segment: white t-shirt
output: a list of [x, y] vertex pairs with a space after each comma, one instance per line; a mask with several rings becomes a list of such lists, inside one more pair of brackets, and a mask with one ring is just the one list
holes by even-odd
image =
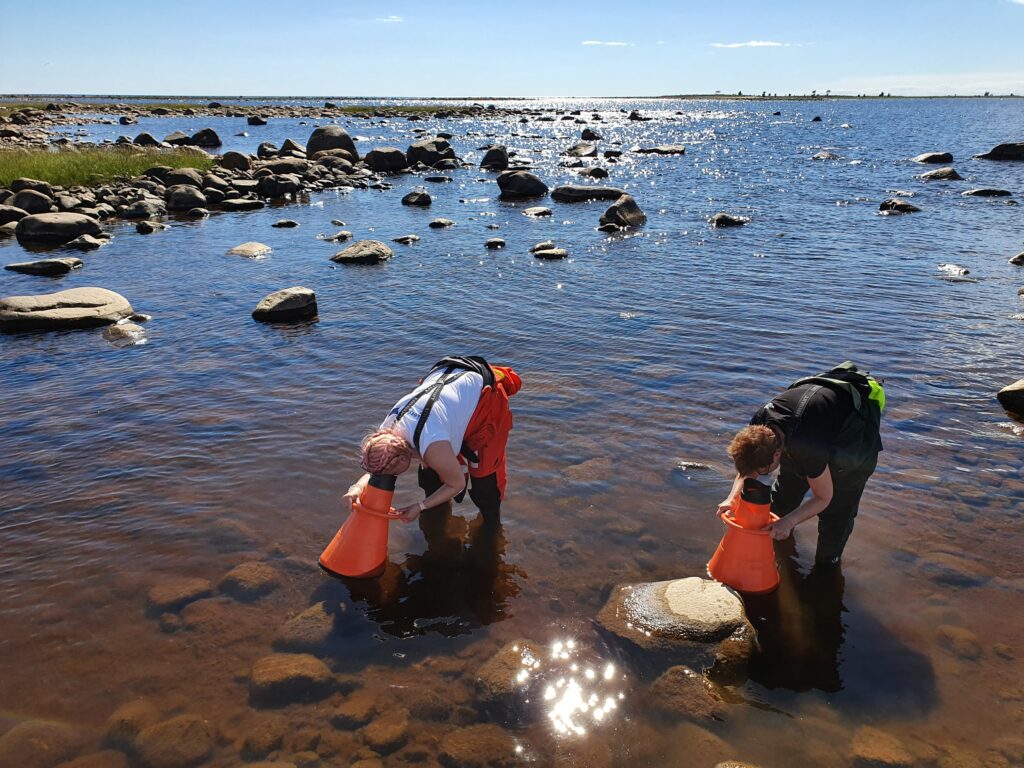
[[[419, 452], [421, 457], [433, 442], [448, 441], [457, 455], [460, 451], [467, 428], [478, 403], [483, 385], [483, 376], [474, 372], [455, 370], [449, 376], [461, 374], [456, 380], [443, 387], [427, 418], [420, 436]], [[396, 426], [399, 433], [415, 450], [414, 435], [417, 424], [430, 396], [421, 394], [427, 387], [444, 375], [443, 368], [430, 373], [414, 392], [400, 400], [381, 424], [381, 429]], [[421, 396], [396, 425], [394, 418], [411, 399], [417, 395]]]

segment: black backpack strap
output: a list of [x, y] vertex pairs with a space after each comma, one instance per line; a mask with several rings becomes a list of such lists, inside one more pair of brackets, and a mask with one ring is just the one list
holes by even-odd
[[441, 359], [432, 367], [431, 371], [444, 367], [450, 369], [460, 369], [479, 374], [483, 379], [484, 386], [495, 386], [495, 379], [493, 371], [490, 366], [484, 358], [479, 356], [466, 356], [452, 355]]
[[420, 453], [420, 438], [430, 413], [444, 387], [462, 377], [467, 371], [463, 370], [453, 374], [451, 365], [445, 369], [441, 377], [436, 381], [415, 393], [403, 407], [397, 411], [395, 418], [396, 423], [401, 420], [425, 395], [427, 400], [419, 417], [414, 431], [413, 442], [416, 451]]

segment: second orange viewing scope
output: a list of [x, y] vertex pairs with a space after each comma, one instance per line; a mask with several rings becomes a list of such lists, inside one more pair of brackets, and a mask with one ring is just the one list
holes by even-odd
[[780, 580], [775, 561], [773, 541], [766, 526], [778, 519], [771, 511], [771, 495], [769, 487], [755, 479], [747, 478], [741, 493], [730, 513], [724, 512], [719, 515], [728, 528], [707, 567], [709, 575], [714, 579], [741, 592], [756, 594], [768, 593], [777, 588]]
[[387, 562], [389, 521], [398, 517], [391, 505], [397, 478], [393, 475], [371, 475], [367, 485], [358, 499], [353, 504], [352, 512], [320, 557], [319, 562], [320, 567], [332, 575], [358, 578], [371, 578], [380, 575], [384, 570]]

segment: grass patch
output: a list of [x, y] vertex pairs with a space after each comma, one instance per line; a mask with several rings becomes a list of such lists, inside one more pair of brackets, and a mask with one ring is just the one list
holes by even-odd
[[0, 151], [0, 186], [7, 186], [16, 178], [25, 177], [45, 181], [58, 186], [93, 186], [119, 179], [137, 176], [149, 168], [158, 165], [169, 166], [173, 168], [190, 167], [202, 172], [209, 170], [214, 162], [212, 158], [202, 157], [187, 149], [162, 150], [119, 147], [64, 149], [59, 151], [41, 150], [26, 150]]

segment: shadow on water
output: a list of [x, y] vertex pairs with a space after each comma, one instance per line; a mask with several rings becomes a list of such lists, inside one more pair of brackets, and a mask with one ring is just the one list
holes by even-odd
[[776, 544], [781, 580], [779, 588], [770, 594], [744, 596], [747, 612], [757, 629], [760, 648], [749, 663], [749, 679], [767, 688], [802, 692], [815, 689], [836, 695], [833, 704], [844, 709], [923, 714], [933, 709], [937, 700], [935, 674], [929, 659], [903, 643], [861, 607], [844, 598], [845, 579], [840, 566], [813, 566], [807, 574], [801, 572], [798, 562], [793, 538]]
[[408, 554], [400, 565], [390, 564], [380, 577], [372, 579], [340, 579], [324, 585], [319, 591], [336, 595], [339, 585], [347, 590], [353, 604], [365, 603], [366, 617], [379, 625], [384, 634], [402, 638], [434, 632], [446, 637], [456, 637], [510, 617], [510, 602], [521, 592], [516, 577], [527, 578], [520, 567], [504, 563], [506, 540], [501, 524], [490, 525], [480, 516], [470, 521], [452, 514], [450, 504], [424, 512], [418, 520], [428, 545], [421, 554]]

